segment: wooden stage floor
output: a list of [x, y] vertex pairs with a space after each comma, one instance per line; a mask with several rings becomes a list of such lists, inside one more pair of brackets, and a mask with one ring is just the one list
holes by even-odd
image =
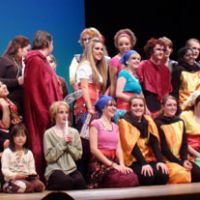
[[[141, 186], [133, 188], [129, 188], [107, 189], [84, 190], [75, 191], [65, 191], [69, 194], [76, 200], [136, 200], [134, 199], [142, 200], [143, 199], [154, 200], [200, 200], [200, 183], [194, 183], [190, 184], [180, 184], [174, 185], [152, 186]], [[39, 200], [47, 194], [50, 192], [46, 191], [42, 193], [20, 194], [12, 194], [0, 193], [0, 200]]]

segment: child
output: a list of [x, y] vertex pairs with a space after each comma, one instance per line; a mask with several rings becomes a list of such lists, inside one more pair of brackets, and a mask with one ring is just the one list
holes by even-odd
[[14, 126], [13, 127], [10, 132], [10, 143], [9, 147], [4, 150], [2, 156], [2, 172], [4, 177], [5, 183], [3, 187], [3, 191], [5, 192], [14, 193], [18, 192], [22, 193], [29, 192], [42, 192], [45, 188], [44, 184], [40, 181], [37, 174], [36, 175], [35, 167], [35, 163], [34, 158], [32, 153], [28, 148], [28, 144], [27, 139], [28, 135], [26, 127], [21, 123]]

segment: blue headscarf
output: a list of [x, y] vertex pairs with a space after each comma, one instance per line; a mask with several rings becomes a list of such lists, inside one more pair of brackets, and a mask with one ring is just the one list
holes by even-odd
[[133, 50], [128, 50], [128, 51], [124, 53], [120, 60], [121, 63], [125, 65], [127, 65], [127, 63], [126, 63], [130, 57], [131, 56], [134, 54], [139, 54], [137, 51]]
[[113, 99], [113, 97], [109, 96], [104, 96], [106, 95], [102, 96], [98, 99], [100, 100], [97, 100], [96, 104], [95, 102], [95, 109], [101, 113], [103, 108], [104, 108], [109, 101]]

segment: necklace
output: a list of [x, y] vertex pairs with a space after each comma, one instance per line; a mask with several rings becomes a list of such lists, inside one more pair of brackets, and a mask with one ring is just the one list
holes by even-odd
[[112, 122], [105, 118], [106, 117], [101, 117], [101, 121], [103, 125], [104, 128], [109, 131], [112, 131]]

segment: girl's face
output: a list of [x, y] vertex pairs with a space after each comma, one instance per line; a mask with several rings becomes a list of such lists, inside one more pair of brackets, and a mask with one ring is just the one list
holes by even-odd
[[57, 115], [56, 116], [56, 124], [63, 125], [65, 125], [67, 120], [68, 120], [68, 114], [67, 109], [64, 105], [60, 105], [58, 111]]
[[172, 99], [168, 99], [164, 105], [163, 108], [163, 112], [164, 116], [171, 117], [175, 116], [175, 115], [177, 111], [177, 104], [176, 100]]
[[9, 92], [6, 85], [1, 82], [0, 83], [0, 97], [7, 97], [9, 93]]
[[49, 64], [53, 70], [56, 70], [56, 63], [54, 59], [50, 56], [47, 56], [47, 60]]
[[112, 100], [110, 100], [106, 105], [103, 110], [103, 112], [105, 115], [110, 117], [110, 118], [114, 117], [116, 109], [116, 102]]
[[30, 44], [22, 48], [19, 48], [18, 51], [18, 56], [24, 58], [25, 58], [28, 53], [30, 50], [31, 49], [31, 45]]
[[119, 44], [117, 46], [120, 53], [121, 54], [123, 55], [125, 52], [131, 49], [131, 43], [130, 39], [126, 36], [121, 36], [123, 37], [119, 37], [117, 44]]
[[102, 43], [98, 42], [94, 44], [93, 51], [93, 56], [95, 61], [99, 61], [102, 60], [102, 59], [104, 55], [104, 47]]
[[127, 62], [128, 66], [129, 66], [133, 69], [137, 69], [139, 64], [141, 60], [141, 58], [139, 54], [134, 54], [132, 55], [131, 55]]
[[189, 49], [189, 51], [188, 49], [183, 58], [183, 59], [187, 64], [192, 65], [195, 63], [194, 54], [193, 56], [193, 51]]
[[22, 148], [26, 142], [27, 138], [25, 133], [22, 131], [21, 131], [17, 133], [15, 137], [14, 135], [13, 141], [14, 140], [15, 147], [18, 148]]
[[132, 115], [139, 119], [141, 119], [142, 115], [143, 116], [145, 109], [144, 101], [141, 99], [139, 99], [135, 98], [137, 99], [133, 99], [131, 103], [130, 112], [131, 110]]

